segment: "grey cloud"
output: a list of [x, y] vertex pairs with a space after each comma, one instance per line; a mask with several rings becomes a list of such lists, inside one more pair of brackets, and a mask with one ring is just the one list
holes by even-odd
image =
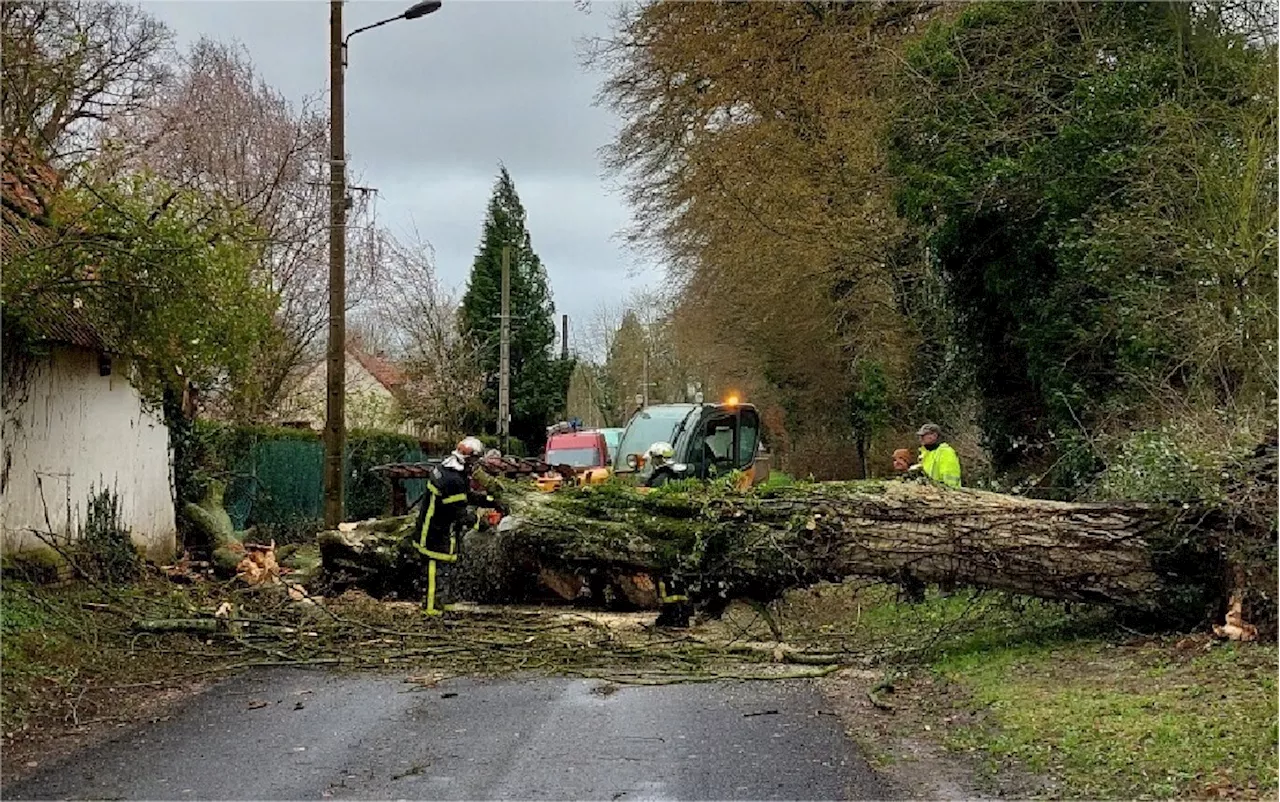
[[[500, 161], [510, 170], [527, 209], [534, 245], [547, 267], [558, 310], [576, 317], [589, 315], [602, 302], [615, 302], [644, 280], [645, 265], [636, 263], [613, 237], [627, 222], [627, 210], [602, 179], [596, 150], [607, 143], [617, 122], [608, 111], [591, 106], [601, 76], [585, 72], [577, 62], [576, 39], [606, 32], [611, 9], [598, 1], [589, 15], [567, 2], [447, 0], [440, 12], [416, 21], [399, 21], [352, 38], [347, 76], [347, 143], [354, 177], [379, 189], [379, 220], [400, 235], [414, 228], [435, 246], [442, 279], [455, 287], [465, 281], [477, 244], [490, 189]], [[250, 2], [183, 2], [147, 2], [146, 7], [173, 27], [183, 44], [202, 36], [243, 43], [266, 80], [294, 101], [328, 92], [328, 3], [257, 0]], [[344, 16], [346, 31], [399, 13], [410, 3], [348, 2]]]

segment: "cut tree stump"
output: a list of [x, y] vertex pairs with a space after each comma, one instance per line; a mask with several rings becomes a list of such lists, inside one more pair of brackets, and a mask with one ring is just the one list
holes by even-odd
[[[548, 590], [538, 577], [554, 576], [558, 596], [576, 595], [586, 586], [593, 602], [645, 607], [655, 603], [654, 580], [677, 581], [696, 606], [715, 613], [734, 597], [768, 602], [790, 588], [866, 575], [905, 584], [936, 583], [995, 589], [1053, 600], [1109, 604], [1166, 616], [1201, 616], [1222, 594], [1223, 568], [1213, 533], [1196, 529], [1197, 516], [1181, 505], [1162, 506], [1127, 503], [1066, 503], [900, 482], [806, 483], [737, 494], [719, 485], [673, 486], [649, 493], [608, 485], [543, 494], [507, 488], [503, 498], [511, 512], [495, 530], [467, 536], [460, 560], [452, 569], [456, 589], [463, 597], [482, 602], [527, 601]], [[351, 532], [324, 531], [319, 539], [326, 580], [335, 590], [355, 585], [376, 596], [419, 597], [424, 589], [425, 565], [405, 541], [415, 521], [405, 517], [358, 525]]]

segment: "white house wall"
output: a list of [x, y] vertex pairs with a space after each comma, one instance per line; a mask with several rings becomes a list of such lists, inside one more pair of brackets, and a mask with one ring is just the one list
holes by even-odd
[[171, 486], [171, 463], [167, 429], [159, 415], [143, 408], [139, 394], [124, 375], [127, 366], [117, 359], [109, 376], [100, 376], [97, 354], [85, 349], [56, 347], [49, 358], [36, 361], [22, 380], [14, 382], [7, 376], [3, 410], [3, 458], [0, 477], [0, 546], [5, 554], [43, 546], [31, 529], [73, 536], [80, 531], [90, 496], [107, 487], [119, 498], [121, 521], [150, 560], [169, 561], [176, 546], [175, 514]]

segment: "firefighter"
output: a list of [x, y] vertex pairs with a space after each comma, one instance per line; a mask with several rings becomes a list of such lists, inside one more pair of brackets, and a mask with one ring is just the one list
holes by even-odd
[[428, 615], [439, 616], [450, 606], [443, 603], [446, 596], [447, 566], [457, 561], [457, 543], [459, 534], [473, 518], [467, 506], [497, 506], [491, 497], [472, 488], [471, 475], [484, 449], [478, 438], [466, 437], [458, 443], [452, 453], [430, 471], [415, 531], [418, 536], [413, 546], [428, 559], [428, 586], [425, 611]]
[[659, 604], [659, 614], [655, 622], [655, 626], [681, 629], [688, 627], [694, 611], [693, 607], [685, 590], [684, 583], [673, 576], [669, 576], [657, 581], [657, 592]]

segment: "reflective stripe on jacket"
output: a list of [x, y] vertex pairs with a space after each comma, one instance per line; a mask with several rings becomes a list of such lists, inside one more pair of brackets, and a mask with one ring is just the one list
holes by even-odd
[[457, 559], [456, 536], [453, 530], [454, 524], [465, 511], [469, 498], [467, 477], [460, 471], [438, 466], [433, 468], [426, 481], [426, 491], [417, 524], [417, 549], [431, 559], [451, 562]]

